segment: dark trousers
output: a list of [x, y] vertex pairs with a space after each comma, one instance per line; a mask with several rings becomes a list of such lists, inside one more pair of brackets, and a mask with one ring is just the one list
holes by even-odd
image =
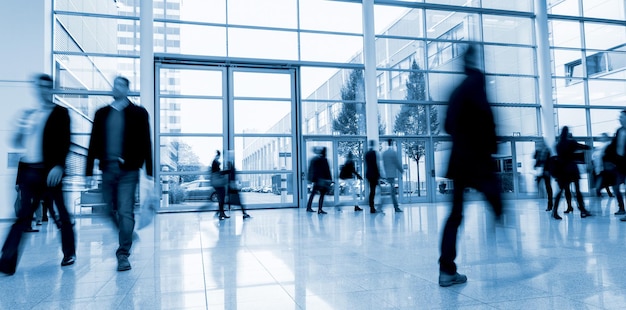
[[459, 180], [455, 180], [454, 184], [452, 208], [444, 227], [441, 245], [441, 255], [439, 259], [440, 271], [449, 274], [455, 274], [457, 271], [457, 267], [454, 261], [456, 257], [456, 248], [458, 229], [462, 221], [463, 215], [463, 206], [465, 189], [471, 187], [476, 189], [484, 194], [487, 201], [491, 206], [497, 218], [501, 217], [502, 211], [501, 187], [499, 180], [494, 176], [491, 178], [474, 182]]
[[548, 204], [547, 205], [547, 209], [552, 209], [553, 205], [553, 191], [551, 182], [551, 178], [550, 174], [546, 173], [541, 174], [543, 175], [538, 176], [536, 180], [537, 181], [537, 185], [539, 188], [539, 184], [543, 181], [545, 188], [545, 189], [547, 196], [547, 200]]
[[21, 163], [19, 173], [19, 185], [21, 196], [21, 206], [18, 212], [17, 217], [8, 234], [5, 242], [2, 248], [2, 255], [0, 259], [0, 265], [3, 270], [11, 272], [15, 272], [18, 263], [18, 259], [23, 231], [30, 228], [34, 210], [38, 208], [41, 200], [46, 195], [51, 195], [53, 200], [57, 205], [61, 227], [61, 235], [62, 249], [64, 256], [68, 256], [75, 255], [75, 236], [70, 216], [65, 204], [61, 184], [53, 188], [47, 187], [46, 183], [48, 172], [44, 169], [42, 164], [27, 164]]
[[214, 187], [218, 199], [219, 215], [225, 215], [225, 207], [224, 209], [225, 202], [226, 188], [222, 186], [221, 186]]
[[139, 180], [139, 170], [125, 170], [120, 168], [118, 162], [111, 162], [105, 166], [103, 171], [102, 190], [103, 199], [109, 207], [110, 218], [119, 231], [119, 246], [116, 252], [117, 258], [122, 255], [129, 256], [132, 243], [132, 239], [135, 223], [134, 214], [135, 198], [137, 187]]
[[370, 210], [374, 209], [375, 207], [375, 196], [376, 188], [378, 185], [378, 180], [370, 179], [368, 179], [369, 189], [369, 196], [368, 203], [369, 201]]
[[326, 189], [317, 185], [314, 185], [311, 192], [307, 205], [307, 209], [311, 209], [312, 207], [312, 203], [316, 192], [320, 192], [320, 196], [318, 202], [318, 210], [322, 210], [324, 199], [325, 194], [328, 193]]
[[575, 181], [567, 180], [556, 180], [559, 186], [559, 190], [555, 197], [555, 200], [553, 210], [554, 215], [557, 213], [562, 193], [564, 192], [567, 204], [567, 210], [573, 210], [571, 202], [572, 198], [572, 194], [570, 188], [570, 184], [574, 183], [575, 188], [575, 192], [578, 208], [582, 212], [587, 212], [585, 208], [583, 199], [582, 194], [580, 190], [579, 180], [573, 180]]
[[624, 174], [620, 172], [615, 172], [615, 183], [612, 185], [613, 189], [613, 193], [615, 196], [618, 203], [618, 206], [619, 210], [625, 210], [623, 196], [620, 190], [620, 186], [624, 183], [626, 178], [625, 174]]

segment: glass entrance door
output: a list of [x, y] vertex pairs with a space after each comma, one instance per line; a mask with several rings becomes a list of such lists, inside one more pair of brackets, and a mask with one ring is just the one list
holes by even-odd
[[248, 208], [279, 207], [296, 207], [296, 179], [294, 175], [295, 159], [295, 118], [293, 114], [295, 103], [295, 69], [255, 68], [230, 65], [168, 64], [159, 63], [157, 67], [157, 109], [160, 113], [156, 123], [155, 145], [159, 145], [156, 160], [160, 165], [156, 176], [162, 186], [161, 210], [176, 211], [203, 210], [217, 210], [217, 198], [208, 178], [208, 171], [218, 149], [222, 154], [220, 161], [224, 168], [226, 161], [232, 161], [238, 172], [238, 185], [242, 191], [242, 201]]

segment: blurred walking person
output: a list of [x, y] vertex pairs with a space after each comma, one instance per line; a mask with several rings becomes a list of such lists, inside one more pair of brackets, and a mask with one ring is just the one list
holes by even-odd
[[553, 193], [551, 175], [550, 170], [551, 152], [544, 139], [542, 139], [538, 144], [534, 155], [535, 163], [534, 167], [537, 171], [536, 181], [538, 189], [542, 181], [544, 183], [545, 189], [547, 196], [547, 207], [545, 211], [552, 211], [553, 205]]
[[222, 170], [220, 166], [221, 166], [220, 157], [221, 159], [221, 152], [218, 150], [216, 150], [216, 154], [212, 162], [211, 167], [210, 173], [211, 185], [215, 190], [218, 200], [218, 214], [219, 220], [224, 220], [231, 217], [225, 214], [225, 200], [226, 190], [228, 182], [228, 177], [227, 172]]
[[467, 282], [467, 276], [457, 273], [457, 267], [455, 263], [458, 229], [462, 221], [463, 215], [464, 192], [466, 188], [472, 187], [483, 193], [494, 211], [497, 220], [502, 213], [501, 185], [495, 173], [495, 161], [491, 155], [497, 152], [496, 130], [493, 113], [487, 98], [485, 86], [485, 76], [479, 68], [479, 52], [476, 46], [470, 45], [464, 53], [464, 65], [466, 77], [452, 93], [450, 99], [444, 126], [446, 131], [451, 136], [452, 145], [446, 177], [454, 181], [452, 208], [444, 227], [441, 243], [441, 254], [439, 260], [439, 285], [444, 287]]
[[316, 192], [319, 192], [320, 196], [318, 202], [318, 207], [317, 214], [328, 214], [323, 209], [324, 196], [330, 191], [332, 184], [332, 176], [327, 158], [326, 157], [326, 147], [322, 147], [316, 150], [317, 156], [312, 158], [309, 165], [308, 174], [309, 181], [313, 184], [309, 199], [308, 200], [306, 211], [309, 212], [315, 212], [312, 208], [312, 203]]
[[357, 195], [357, 191], [355, 177], [359, 180], [363, 180], [362, 176], [357, 172], [355, 167], [354, 156], [352, 152], [348, 152], [345, 162], [341, 169], [339, 177], [346, 182], [347, 186], [351, 193], [354, 206], [354, 212], [364, 210], [358, 206]]
[[251, 217], [247, 212], [245, 206], [241, 201], [240, 188], [237, 179], [237, 172], [234, 163], [234, 152], [229, 151], [228, 158], [224, 172], [225, 172], [228, 178], [228, 183], [227, 188], [229, 200], [228, 205], [232, 206], [236, 205], [240, 207], [243, 214], [243, 220], [250, 219]]
[[404, 212], [398, 207], [398, 202], [396, 186], [396, 179], [400, 177], [404, 170], [400, 161], [397, 153], [393, 147], [393, 140], [388, 138], [388, 147], [386, 151], [382, 155], [386, 181], [387, 181], [390, 187], [390, 193], [395, 212]]
[[87, 184], [91, 184], [95, 160], [99, 160], [99, 168], [102, 172], [102, 195], [109, 208], [112, 221], [119, 231], [119, 246], [115, 253], [118, 261], [117, 271], [126, 271], [131, 269], [129, 258], [133, 240], [135, 221], [134, 215], [135, 197], [139, 180], [139, 171], [145, 165], [145, 171], [149, 179], [152, 180], [153, 167], [152, 156], [152, 147], [148, 111], [143, 107], [132, 103], [128, 98], [129, 90], [129, 79], [119, 76], [114, 79], [112, 94], [114, 101], [110, 104], [97, 110], [94, 117], [88, 151], [86, 168]]
[[0, 272], [10, 275], [15, 273], [18, 262], [23, 231], [31, 228], [33, 214], [45, 195], [52, 195], [53, 199], [57, 206], [61, 223], [61, 238], [63, 257], [60, 266], [66, 266], [74, 264], [76, 259], [75, 246], [75, 236], [69, 213], [66, 207], [62, 189], [62, 180], [65, 169], [65, 164], [70, 145], [70, 119], [68, 109], [54, 104], [52, 95], [53, 81], [49, 75], [41, 73], [35, 80], [40, 101], [38, 109], [26, 111], [23, 116], [18, 122], [18, 129], [13, 138], [14, 147], [21, 147], [25, 149], [25, 154], [20, 160], [18, 182], [21, 198], [21, 204], [16, 219], [9, 232], [2, 248], [2, 255], [0, 259]]
[[589, 146], [576, 142], [570, 135], [569, 126], [563, 126], [556, 148], [558, 158], [555, 169], [555, 176], [559, 189], [555, 197], [554, 206], [552, 212], [553, 218], [558, 220], [562, 219], [558, 213], [558, 208], [562, 193], [565, 192], [565, 195], [568, 207], [564, 213], [568, 213], [573, 212], [571, 201], [572, 196], [570, 188], [570, 184], [574, 184], [577, 202], [582, 218], [593, 215], [586, 210], [580, 188], [580, 174], [575, 157], [575, 153], [584, 150], [590, 150]]
[[375, 150], [376, 140], [369, 140], [369, 150], [365, 154], [364, 158], [365, 166], [365, 176], [368, 182], [369, 186], [369, 193], [368, 202], [370, 209], [370, 213], [377, 213], [377, 210], [375, 208], [375, 195], [377, 186], [379, 186], [380, 176], [380, 170], [379, 168], [377, 151]]
[[[614, 178], [613, 186], [613, 192], [618, 203], [618, 210], [614, 215], [622, 215], [626, 214], [623, 196], [620, 190], [620, 186], [625, 182], [626, 176], [626, 110], [621, 110], [619, 117], [620, 126], [617, 130], [610, 144], [606, 147], [603, 159], [604, 161], [605, 173], [613, 178]], [[626, 217], [622, 217], [620, 221], [626, 221]]]
[[609, 187], [615, 182], [615, 178], [611, 176], [610, 171], [605, 171], [604, 166], [604, 156], [605, 150], [611, 141], [611, 137], [606, 133], [602, 133], [600, 141], [604, 143], [593, 150], [592, 155], [592, 165], [593, 170], [594, 182], [593, 181], [596, 196], [602, 197], [601, 190], [605, 189], [609, 197], [614, 197]]

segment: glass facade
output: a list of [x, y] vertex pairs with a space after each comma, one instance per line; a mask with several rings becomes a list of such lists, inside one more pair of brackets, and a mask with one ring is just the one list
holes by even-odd
[[[359, 155], [367, 138], [368, 126], [377, 126], [378, 140], [396, 139], [406, 170], [400, 181], [402, 201], [430, 201], [448, 198], [449, 185], [441, 192], [439, 185], [450, 183], [443, 177], [449, 144], [442, 125], [450, 92], [464, 77], [459, 58], [467, 42], [479, 42], [482, 51], [481, 64], [487, 76], [487, 91], [494, 108], [501, 144], [498, 156], [503, 177], [508, 185], [502, 191], [518, 197], [537, 195], [532, 179], [534, 142], [547, 132], [558, 133], [561, 126], [569, 126], [575, 138], [590, 145], [604, 133], [611, 135], [619, 125], [616, 119], [626, 100], [626, 8], [623, 0], [547, 0], [552, 103], [555, 115], [546, 115], [542, 109], [538, 63], [540, 42], [537, 34], [535, 1], [463, 0], [373, 1], [374, 20], [364, 20], [362, 1], [286, 0], [257, 1], [251, 0], [154, 0], [154, 37], [156, 97], [154, 125], [163, 182], [201, 180], [215, 149], [234, 150], [244, 185], [256, 188], [270, 187], [276, 193], [275, 170], [286, 169], [289, 199], [268, 199], [269, 203], [298, 204], [307, 191], [301, 173], [305, 173], [311, 145], [326, 145], [332, 151], [331, 162], [341, 163], [348, 151]], [[110, 101], [107, 95], [114, 77], [119, 74], [129, 77], [134, 97], [140, 93], [140, 9], [138, 0], [99, 1], [55, 0], [53, 27], [53, 71], [59, 83], [57, 97], [82, 115], [80, 125], [73, 128], [76, 143], [84, 147], [94, 110]], [[376, 70], [377, 124], [366, 123], [365, 70]], [[373, 39], [376, 68], [365, 68], [364, 42]], [[373, 38], [364, 37], [365, 22], [374, 23]], [[555, 128], [542, 128], [542, 117], [554, 118]], [[182, 171], [188, 159], [195, 159], [194, 168]], [[341, 200], [341, 185], [337, 183], [334, 198]]]

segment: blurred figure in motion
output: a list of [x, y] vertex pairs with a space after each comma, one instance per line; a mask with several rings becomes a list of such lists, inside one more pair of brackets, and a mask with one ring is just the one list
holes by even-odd
[[382, 155], [385, 174], [386, 180], [389, 184], [390, 188], [390, 193], [395, 212], [404, 212], [398, 207], [398, 202], [396, 186], [396, 180], [403, 172], [403, 168], [397, 153], [394, 148], [392, 139], [387, 139], [388, 147], [386, 151]]
[[[626, 214], [626, 209], [625, 211], [623, 196], [620, 190], [620, 186], [625, 182], [626, 176], [626, 110], [622, 110], [620, 113], [619, 118], [620, 125], [610, 143], [606, 148], [603, 156], [605, 171], [605, 177], [609, 176], [615, 179], [612, 186], [614, 194], [618, 203], [618, 210], [614, 215], [622, 215]], [[620, 221], [626, 221], [626, 217], [622, 217]]]
[[377, 213], [377, 210], [375, 208], [375, 199], [376, 187], [379, 186], [380, 176], [380, 172], [377, 153], [375, 148], [376, 142], [375, 140], [369, 140], [369, 150], [365, 154], [364, 158], [365, 166], [365, 176], [368, 182], [369, 186], [369, 196], [368, 201], [370, 209], [370, 213]]
[[326, 157], [326, 147], [322, 147], [313, 151], [318, 154], [310, 160], [308, 175], [309, 181], [313, 183], [312, 190], [309, 197], [306, 210], [308, 212], [315, 212], [312, 208], [312, 203], [316, 192], [319, 192], [320, 196], [318, 202], [318, 214], [328, 214], [323, 209], [324, 196], [330, 191], [332, 184], [332, 177], [328, 161]]
[[553, 191], [551, 181], [550, 166], [551, 156], [552, 158], [550, 148], [546, 144], [545, 139], [543, 139], [538, 142], [536, 150], [534, 156], [535, 162], [534, 166], [537, 172], [536, 181], [538, 189], [543, 180], [547, 197], [547, 206], [546, 211], [552, 211], [553, 205]]
[[218, 200], [218, 207], [219, 209], [218, 214], [219, 220], [224, 220], [230, 217], [225, 214], [224, 206], [225, 202], [226, 189], [228, 181], [228, 177], [227, 172], [222, 170], [220, 166], [221, 166], [220, 157], [221, 159], [221, 152], [218, 150], [216, 150], [216, 154], [212, 162], [211, 167], [210, 173], [211, 185], [215, 190]]
[[48, 74], [37, 75], [35, 82], [38, 92], [40, 105], [37, 109], [26, 111], [18, 121], [18, 128], [13, 137], [14, 148], [25, 148], [24, 156], [20, 159], [18, 181], [21, 197], [21, 206], [18, 212], [16, 221], [12, 226], [3, 245], [0, 260], [0, 272], [11, 275], [15, 273], [18, 262], [21, 241], [23, 232], [30, 228], [34, 211], [38, 208], [43, 197], [51, 194], [58, 208], [61, 224], [62, 251], [64, 256], [61, 262], [61, 266], [73, 265], [76, 259], [75, 252], [75, 237], [72, 223], [64, 201], [62, 189], [62, 179], [64, 174], [66, 158], [69, 151], [70, 141], [70, 117], [67, 109], [55, 104], [52, 97], [53, 81]]
[[89, 145], [86, 168], [87, 184], [91, 184], [95, 159], [99, 160], [99, 168], [102, 172], [102, 195], [110, 210], [111, 219], [119, 231], [119, 246], [116, 252], [118, 262], [117, 271], [131, 270], [131, 265], [128, 259], [133, 240], [135, 221], [134, 213], [135, 197], [139, 180], [139, 170], [145, 165], [145, 170], [149, 180], [152, 180], [152, 148], [148, 113], [144, 107], [134, 104], [127, 98], [129, 91], [129, 79], [119, 76], [114, 79], [112, 94], [114, 101], [110, 104], [96, 111], [93, 123]]
[[602, 133], [600, 141], [604, 143], [593, 150], [592, 155], [592, 159], [594, 182], [593, 181], [596, 196], [602, 197], [601, 190], [605, 189], [609, 197], [614, 197], [609, 187], [615, 182], [615, 178], [605, 171], [604, 166], [604, 162], [603, 158], [604, 156], [605, 150], [611, 141], [611, 137], [606, 133]]
[[568, 213], [573, 212], [571, 201], [572, 196], [569, 184], [573, 183], [575, 188], [575, 193], [579, 210], [580, 210], [582, 219], [592, 215], [586, 210], [580, 188], [580, 174], [575, 156], [576, 153], [582, 150], [590, 150], [589, 146], [577, 142], [570, 136], [569, 126], [564, 126], [561, 131], [556, 147], [557, 155], [557, 161], [554, 170], [559, 190], [556, 195], [552, 214], [553, 218], [558, 220], [562, 219], [558, 214], [558, 207], [562, 193], [565, 192], [568, 209], [563, 213]]
[[488, 101], [485, 86], [485, 76], [479, 68], [479, 52], [476, 46], [470, 45], [464, 53], [464, 65], [466, 77], [456, 89], [451, 94], [445, 122], [445, 131], [451, 135], [452, 145], [446, 177], [453, 180], [453, 195], [452, 208], [444, 227], [441, 246], [439, 285], [444, 287], [467, 282], [467, 276], [457, 273], [457, 267], [455, 263], [458, 228], [462, 222], [463, 214], [464, 193], [466, 188], [472, 187], [483, 193], [491, 206], [498, 220], [502, 214], [501, 185], [495, 173], [496, 163], [492, 156], [497, 150], [495, 121], [491, 107]]
[[234, 152], [229, 150], [228, 159], [225, 168], [225, 172], [228, 178], [228, 184], [229, 206], [235, 205], [240, 206], [241, 210], [243, 214], [243, 220], [250, 219], [251, 217], [247, 212], [245, 206], [241, 201], [240, 188], [239, 184], [237, 180], [237, 172], [235, 168], [234, 161]]
[[347, 187], [351, 193], [354, 206], [354, 212], [363, 210], [358, 206], [357, 195], [357, 191], [355, 177], [359, 180], [363, 179], [360, 174], [356, 170], [356, 168], [354, 160], [354, 156], [351, 151], [346, 156], [346, 160], [340, 171], [339, 178], [346, 181]]

